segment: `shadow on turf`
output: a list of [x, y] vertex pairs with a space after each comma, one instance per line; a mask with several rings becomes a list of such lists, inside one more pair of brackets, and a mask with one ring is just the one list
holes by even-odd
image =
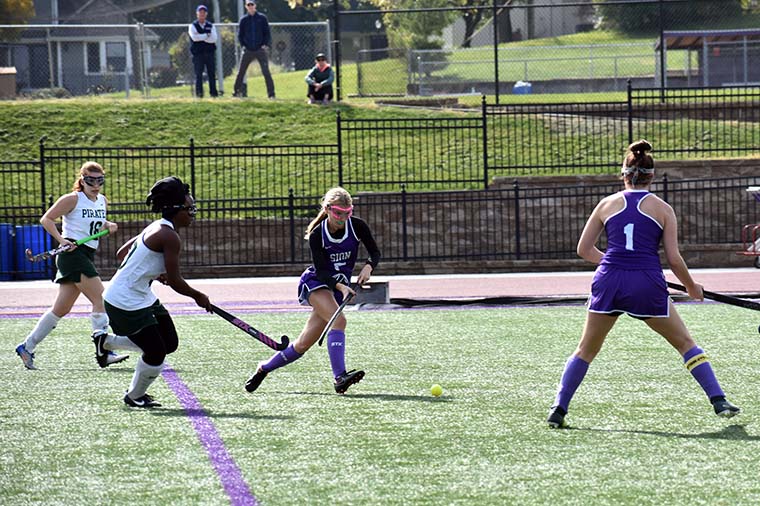
[[734, 424], [726, 427], [719, 431], [713, 432], [696, 433], [692, 434], [675, 432], [639, 430], [609, 429], [600, 429], [569, 427], [568, 429], [573, 430], [594, 432], [617, 433], [622, 433], [648, 435], [677, 438], [690, 439], [706, 439], [729, 440], [752, 441], [760, 441], [760, 436], [754, 436], [750, 435], [746, 432], [745, 425]]
[[[386, 401], [410, 401], [434, 403], [452, 402], [453, 398], [447, 396], [443, 396], [435, 398], [428, 395], [412, 395], [390, 394], [357, 394], [353, 393], [338, 396], [348, 399], [352, 398], [381, 400]], [[308, 392], [304, 391], [296, 392], [285, 392], [281, 391], [275, 393], [289, 395], [307, 395], [320, 396], [337, 397], [337, 394], [324, 392]]]
[[220, 418], [234, 418], [245, 419], [268, 420], [291, 420], [296, 418], [292, 416], [272, 415], [259, 415], [249, 412], [230, 413], [214, 412], [213, 410], [201, 409], [191, 409], [187, 410], [180, 408], [156, 408], [148, 410], [152, 415], [159, 416], [186, 417], [192, 418], [199, 417], [207, 417], [211, 419]]

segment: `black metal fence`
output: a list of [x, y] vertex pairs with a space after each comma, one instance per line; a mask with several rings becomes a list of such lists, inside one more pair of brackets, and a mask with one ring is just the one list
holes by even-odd
[[487, 104], [484, 100], [482, 114], [487, 130], [487, 169], [492, 176], [614, 173], [621, 162], [626, 147], [636, 139], [645, 138], [653, 143], [655, 157], [660, 160], [754, 156], [760, 152], [760, 87], [681, 89], [633, 88], [629, 82], [626, 101], [614, 102], [503, 104]]
[[[152, 218], [145, 212], [144, 197], [153, 181], [173, 173], [189, 183], [204, 214], [190, 234], [200, 251], [185, 256], [188, 265], [248, 265], [307, 262], [308, 253], [299, 237], [326, 189], [339, 184], [358, 196], [375, 227], [382, 227], [386, 254], [395, 259], [551, 258], [570, 253], [593, 201], [614, 189], [585, 186], [537, 189], [487, 190], [492, 177], [553, 174], [615, 174], [627, 144], [644, 136], [654, 143], [657, 160], [736, 156], [755, 157], [760, 151], [760, 87], [685, 90], [633, 89], [629, 84], [627, 101], [574, 104], [488, 104], [484, 97], [480, 111], [406, 119], [342, 119], [338, 114], [336, 144], [283, 146], [198, 146], [191, 140], [187, 146], [159, 147], [52, 147], [41, 141], [38, 161], [0, 162], [0, 220], [3, 249], [0, 278], [30, 267], [17, 254], [23, 244], [43, 250], [50, 241], [35, 223], [57, 196], [70, 191], [78, 167], [87, 159], [102, 162], [108, 173], [106, 188], [112, 218], [122, 223], [125, 236], [134, 234]], [[654, 188], [678, 203], [694, 202], [683, 209], [685, 222], [694, 226], [681, 235], [694, 243], [738, 242], [740, 226], [757, 220], [755, 208], [731, 207], [741, 193], [747, 185], [758, 185], [758, 178], [664, 183]], [[506, 212], [510, 202], [530, 212]], [[561, 203], [566, 199], [576, 203], [579, 212]], [[105, 239], [106, 248], [115, 249], [115, 240]]]
[[[510, 189], [465, 191], [368, 193], [356, 196], [355, 213], [369, 222], [387, 261], [462, 261], [563, 259], [575, 258], [575, 245], [588, 215], [601, 198], [621, 189], [620, 184], [571, 186], [521, 187], [516, 181]], [[214, 268], [279, 264], [305, 265], [311, 261], [308, 245], [303, 236], [306, 225], [318, 210], [318, 198], [293, 195], [263, 199], [209, 199], [200, 202], [200, 212], [196, 223], [182, 234], [186, 239], [182, 261], [184, 266]], [[671, 204], [679, 217], [679, 238], [684, 245], [732, 244], [739, 243], [742, 224], [760, 222], [760, 207], [745, 188], [760, 185], [759, 176], [724, 178], [717, 180], [668, 180], [667, 176], [653, 184], [652, 190]], [[53, 264], [31, 264], [25, 261], [23, 251], [27, 246], [37, 251], [50, 247], [49, 239], [39, 225], [13, 223], [6, 207], [0, 214], [0, 231], [3, 235], [0, 279], [25, 279], [50, 277], [53, 273]], [[106, 272], [114, 270], [115, 249], [128, 238], [135, 235], [156, 216], [141, 208], [114, 205], [109, 217], [120, 225], [118, 236], [102, 240], [102, 253], [97, 256], [97, 266]]]

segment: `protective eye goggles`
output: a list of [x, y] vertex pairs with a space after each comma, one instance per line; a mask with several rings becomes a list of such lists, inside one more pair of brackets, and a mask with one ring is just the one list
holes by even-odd
[[197, 205], [194, 204], [190, 205], [177, 205], [167, 206], [162, 209], [176, 209], [180, 211], [185, 210], [187, 211], [189, 216], [194, 217], [198, 211]]
[[353, 210], [353, 206], [343, 208], [335, 205], [331, 205], [327, 207], [328, 214], [334, 219], [339, 221], [346, 220], [352, 216]]
[[100, 186], [104, 185], [105, 181], [105, 177], [106, 176], [103, 175], [99, 176], [84, 176], [82, 177], [84, 182], [89, 186]]

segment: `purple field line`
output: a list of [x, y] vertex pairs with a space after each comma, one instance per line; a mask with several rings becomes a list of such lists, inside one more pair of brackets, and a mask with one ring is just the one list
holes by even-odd
[[192, 423], [197, 436], [205, 450], [220, 480], [232, 506], [258, 505], [258, 501], [253, 495], [239, 468], [228, 452], [213, 423], [208, 416], [197, 397], [179, 377], [174, 369], [166, 363], [162, 373], [165, 380], [179, 401]]

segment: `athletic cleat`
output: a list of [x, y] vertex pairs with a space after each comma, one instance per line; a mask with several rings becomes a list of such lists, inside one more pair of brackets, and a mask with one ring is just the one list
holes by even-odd
[[569, 427], [565, 419], [566, 411], [562, 407], [558, 406], [551, 407], [548, 417], [546, 421], [550, 428], [559, 429]]
[[114, 364], [119, 363], [129, 358], [129, 355], [119, 355], [112, 351], [105, 348], [105, 341], [108, 334], [102, 331], [92, 333], [92, 339], [95, 346], [95, 350], [96, 354], [95, 357], [100, 368], [104, 368]]
[[249, 378], [245, 384], [245, 389], [250, 393], [254, 392], [260, 385], [266, 377], [268, 373], [264, 371], [261, 364], [259, 364], [255, 373]]
[[340, 394], [344, 394], [348, 389], [352, 385], [362, 380], [365, 374], [365, 372], [361, 370], [352, 370], [342, 374], [335, 378], [335, 382], [334, 386], [336, 393]]
[[38, 369], [34, 365], [34, 353], [29, 353], [23, 343], [17, 346], [15, 350], [16, 354], [20, 357], [25, 367], [30, 370], [34, 370]]
[[122, 362], [128, 359], [130, 355], [120, 355], [112, 351], [108, 351], [107, 358], [107, 366], [108, 366]]
[[124, 402], [127, 406], [131, 407], [144, 408], [148, 408], [161, 407], [161, 404], [153, 399], [150, 395], [146, 394], [139, 398], [135, 399], [130, 398], [128, 394], [125, 394], [124, 398]]
[[717, 416], [728, 418], [732, 417], [740, 413], [741, 409], [733, 404], [727, 400], [723, 399], [724, 400], [718, 400], [715, 402], [713, 404], [714, 411]]
[[97, 332], [93, 332], [92, 336], [92, 340], [95, 347], [95, 357], [98, 364], [100, 368], [104, 368], [108, 366], [108, 350], [106, 350], [104, 346], [107, 335], [107, 333], [102, 331]]

